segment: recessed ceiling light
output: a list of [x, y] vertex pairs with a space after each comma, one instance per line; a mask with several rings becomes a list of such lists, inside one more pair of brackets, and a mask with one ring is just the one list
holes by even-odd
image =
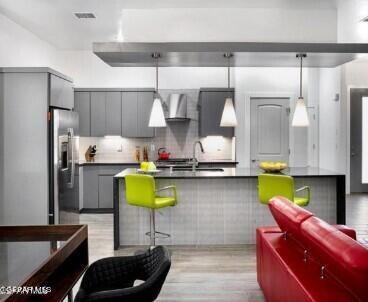
[[75, 15], [75, 16], [80, 19], [92, 19], [97, 17], [92, 13], [86, 12], [78, 12], [73, 14]]

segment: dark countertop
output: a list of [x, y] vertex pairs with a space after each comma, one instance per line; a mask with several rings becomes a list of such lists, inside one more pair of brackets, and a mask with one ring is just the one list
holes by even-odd
[[[119, 162], [115, 160], [97, 160], [94, 162], [87, 162], [83, 160], [79, 161], [79, 166], [89, 166], [108, 165], [113, 165], [132, 166], [139, 166], [139, 163], [135, 162]], [[229, 160], [207, 160], [205, 161], [199, 161], [198, 163], [199, 165], [216, 164], [220, 165], [223, 164], [238, 164], [238, 162], [237, 161]], [[164, 167], [166, 166], [162, 166], [158, 165], [158, 167]]]
[[[184, 179], [185, 178], [191, 179], [196, 178], [253, 178], [264, 172], [262, 170], [255, 168], [223, 168], [224, 172], [214, 171], [198, 171], [194, 172], [188, 171], [175, 171], [171, 173], [167, 168], [158, 173], [152, 174], [155, 178], [161, 179], [160, 178]], [[283, 171], [283, 174], [288, 175], [295, 177], [326, 177], [343, 176], [344, 174], [339, 173], [318, 168], [290, 168]], [[124, 178], [128, 174], [133, 174], [138, 173], [136, 168], [127, 168], [113, 177], [118, 178]]]

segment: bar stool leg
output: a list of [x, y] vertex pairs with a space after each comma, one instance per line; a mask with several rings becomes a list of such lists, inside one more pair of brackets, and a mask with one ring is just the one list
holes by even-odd
[[150, 218], [150, 244], [151, 246], [155, 246], [155, 238], [156, 234], [155, 223], [155, 210], [153, 209], [151, 209]]

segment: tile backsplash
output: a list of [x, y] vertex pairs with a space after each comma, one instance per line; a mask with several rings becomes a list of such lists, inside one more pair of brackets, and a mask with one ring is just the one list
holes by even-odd
[[165, 147], [167, 151], [171, 153], [171, 157], [192, 157], [193, 142], [197, 140], [202, 141], [205, 151], [203, 155], [198, 148], [196, 155], [199, 160], [230, 160], [235, 158], [234, 153], [234, 138], [220, 137], [212, 137], [198, 138], [198, 113], [197, 109], [199, 90], [195, 89], [187, 90], [176, 90], [160, 90], [160, 94], [165, 103], [168, 99], [170, 93], [184, 93], [187, 97], [189, 122], [168, 122], [166, 128], [156, 128], [156, 136], [153, 138], [135, 138], [113, 137], [81, 137], [79, 140], [80, 159], [84, 160], [84, 155], [89, 145], [97, 145], [97, 150], [96, 160], [116, 161], [129, 162], [134, 161], [134, 154], [137, 146], [141, 147], [141, 154], [144, 146], [148, 147], [150, 160], [156, 160], [158, 148]]

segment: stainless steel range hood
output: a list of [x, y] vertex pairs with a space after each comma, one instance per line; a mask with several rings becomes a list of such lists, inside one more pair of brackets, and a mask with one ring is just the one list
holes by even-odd
[[168, 114], [166, 118], [167, 122], [175, 122], [173, 121], [180, 122], [187, 121], [191, 120], [187, 117], [187, 96], [184, 94], [174, 93], [169, 96], [167, 107], [168, 105]]

